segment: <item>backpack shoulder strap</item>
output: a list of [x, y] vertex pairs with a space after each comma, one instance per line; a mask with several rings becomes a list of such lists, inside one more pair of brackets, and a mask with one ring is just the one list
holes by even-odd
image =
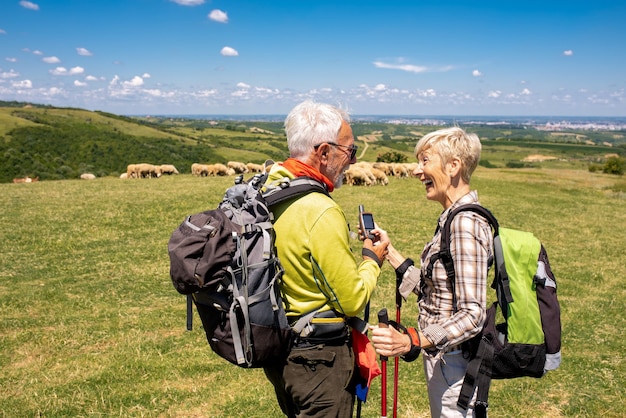
[[[493, 229], [494, 239], [494, 247], [496, 239], [499, 235], [499, 223], [491, 211], [481, 205], [475, 204], [465, 204], [456, 208], [449, 213], [441, 232], [440, 251], [437, 255], [431, 258], [431, 262], [428, 267], [428, 271], [432, 274], [433, 265], [436, 260], [440, 260], [444, 267], [448, 278], [451, 284], [453, 292], [453, 310], [457, 312], [457, 305], [455, 289], [455, 272], [454, 263], [452, 259], [450, 248], [450, 233], [452, 221], [457, 214], [464, 211], [469, 211], [474, 212], [485, 218]], [[503, 260], [503, 257], [495, 256], [496, 260]], [[503, 268], [504, 274], [506, 274], [506, 270]], [[507, 278], [507, 289], [508, 287], [508, 276]], [[502, 252], [500, 244], [500, 254]]]
[[286, 179], [263, 194], [263, 198], [270, 207], [289, 200], [296, 197], [300, 197], [313, 192], [317, 192], [322, 193], [330, 197], [330, 195], [326, 187], [320, 182], [310, 177], [303, 176], [292, 179]]

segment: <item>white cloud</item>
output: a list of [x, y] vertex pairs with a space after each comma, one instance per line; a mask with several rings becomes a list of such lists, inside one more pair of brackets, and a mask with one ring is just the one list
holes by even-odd
[[565, 50], [564, 52], [563, 50], [563, 55], [566, 56], [572, 56], [574, 54], [573, 50]]
[[82, 74], [84, 72], [84, 68], [78, 66], [72, 68], [68, 71], [65, 67], [57, 67], [54, 69], [49, 71], [50, 74], [55, 75], [61, 76]]
[[532, 94], [530, 90], [526, 88], [524, 88], [520, 93], [520, 95], [530, 95]]
[[220, 50], [221, 55], [226, 56], [237, 56], [239, 55], [238, 51], [228, 46], [224, 46], [226, 47], [223, 47], [221, 51]]
[[238, 84], [237, 82], [237, 87], [241, 89], [249, 89], [251, 86], [245, 83], [241, 82], [239, 82]]
[[171, 0], [171, 1], [180, 5], [187, 6], [194, 6], [201, 5], [205, 3], [205, 0]]
[[49, 73], [53, 75], [68, 75], [68, 70], [64, 67], [56, 67], [55, 69], [49, 70]]
[[15, 88], [25, 88], [29, 89], [32, 88], [32, 84], [31, 80], [20, 80], [22, 81], [17, 81], [12, 83], [12, 86]]
[[144, 73], [141, 77], [145, 79], [147, 78], [151, 78], [151, 75], [148, 73]]
[[144, 80], [140, 77], [138, 76], [134, 76], [130, 81], [126, 81], [122, 82], [122, 85], [127, 88], [132, 87], [139, 87], [143, 85], [144, 84]]
[[249, 95], [249, 91], [246, 89], [242, 90], [238, 90], [234, 92], [231, 93], [231, 96], [236, 97], [246, 97]]
[[221, 23], [226, 23], [228, 22], [228, 18], [227, 13], [222, 11], [223, 10], [215, 9], [209, 13], [208, 18], [211, 20]]
[[32, 53], [35, 55], [43, 55], [43, 52], [38, 50], [34, 50]]
[[376, 68], [392, 69], [406, 71], [406, 72], [421, 73], [428, 71], [427, 67], [411, 65], [409, 64], [390, 64], [378, 61], [373, 63]]
[[5, 79], [19, 77], [20, 74], [12, 69], [8, 72], [4, 72], [0, 73], [0, 77], [1, 79]]
[[17, 62], [17, 59], [13, 57], [9, 57], [5, 58], [6, 60], [6, 61], [14, 63]]
[[174, 92], [165, 92], [161, 90], [157, 89], [146, 89], [142, 91], [149, 95], [154, 97], [165, 98], [170, 98], [175, 96], [177, 94]]
[[218, 93], [219, 92], [215, 89], [212, 89], [208, 90], [203, 90], [199, 91], [194, 94], [197, 97], [209, 97], [216, 96]]
[[93, 54], [88, 50], [84, 48], [80, 47], [79, 47], [77, 48], [76, 49], [77, 53], [82, 56], [92, 56]]
[[481, 77], [483, 75], [478, 69], [472, 71], [472, 76], [477, 77]]
[[0, 29], [0, 34], [6, 34], [6, 31], [4, 29]]
[[74, 82], [74, 86], [80, 87], [84, 87], [88, 85], [86, 82], [82, 82], [78, 80], [75, 80]]
[[27, 9], [34, 10], [39, 10], [39, 6], [36, 4], [29, 1], [23, 1], [25, 0], [19, 2], [19, 4], [23, 7]]
[[42, 58], [42, 61], [49, 64], [56, 64], [61, 62], [61, 61], [58, 57], [54, 56], [50, 56], [52, 57], [46, 57]]
[[388, 88], [384, 85], [386, 84], [377, 84], [374, 88], [373, 90], [378, 91], [383, 91], [387, 89]]
[[90, 81], [96, 81], [99, 79], [96, 77], [91, 75], [87, 75], [85, 78], [85, 80]]
[[501, 96], [502, 92], [498, 90], [494, 90], [496, 91], [491, 91], [488, 93], [488, 97], [491, 98], [499, 98]]

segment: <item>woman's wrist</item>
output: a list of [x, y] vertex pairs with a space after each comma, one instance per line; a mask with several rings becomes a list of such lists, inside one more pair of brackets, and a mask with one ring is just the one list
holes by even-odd
[[395, 269], [402, 264], [405, 259], [399, 252], [390, 244], [388, 247], [388, 252], [387, 259], [392, 267]]

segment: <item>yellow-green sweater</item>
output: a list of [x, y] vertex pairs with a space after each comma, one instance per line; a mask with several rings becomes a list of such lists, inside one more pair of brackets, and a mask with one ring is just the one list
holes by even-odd
[[[324, 311], [333, 309], [348, 316], [359, 316], [363, 311], [376, 285], [381, 270], [374, 260], [362, 260], [358, 265], [349, 245], [349, 231], [344, 212], [334, 200], [321, 193], [311, 193], [291, 202], [283, 203], [274, 208], [277, 253], [285, 270], [281, 286], [287, 316], [300, 316], [317, 309]], [[267, 183], [286, 177], [294, 179], [294, 175], [276, 163], [272, 168]]]

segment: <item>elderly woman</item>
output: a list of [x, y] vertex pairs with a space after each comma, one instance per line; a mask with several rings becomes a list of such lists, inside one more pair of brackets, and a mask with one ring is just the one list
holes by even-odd
[[[417, 144], [415, 149], [418, 165], [414, 173], [420, 180], [425, 189], [427, 199], [440, 203], [443, 208], [434, 237], [425, 246], [421, 256], [421, 268], [414, 267], [411, 259], [404, 257], [390, 244], [387, 259], [402, 279], [399, 291], [405, 299], [412, 291], [418, 295], [419, 315], [417, 328], [408, 328], [406, 334], [391, 328], [373, 328], [372, 342], [380, 356], [401, 356], [406, 360], [413, 360], [422, 352], [432, 417], [458, 417], [473, 416], [473, 400], [467, 411], [458, 407], [457, 402], [468, 362], [467, 356], [463, 354], [462, 344], [478, 334], [485, 322], [487, 279], [493, 238], [489, 223], [477, 213], [463, 211], [452, 220], [450, 246], [456, 273], [455, 283], [450, 283], [443, 265], [434, 256], [439, 252], [441, 230], [450, 212], [460, 205], [479, 202], [477, 192], [470, 187], [470, 178], [480, 159], [481, 143], [477, 136], [456, 127], [433, 132], [424, 136]], [[430, 269], [431, 257], [435, 260]]]

